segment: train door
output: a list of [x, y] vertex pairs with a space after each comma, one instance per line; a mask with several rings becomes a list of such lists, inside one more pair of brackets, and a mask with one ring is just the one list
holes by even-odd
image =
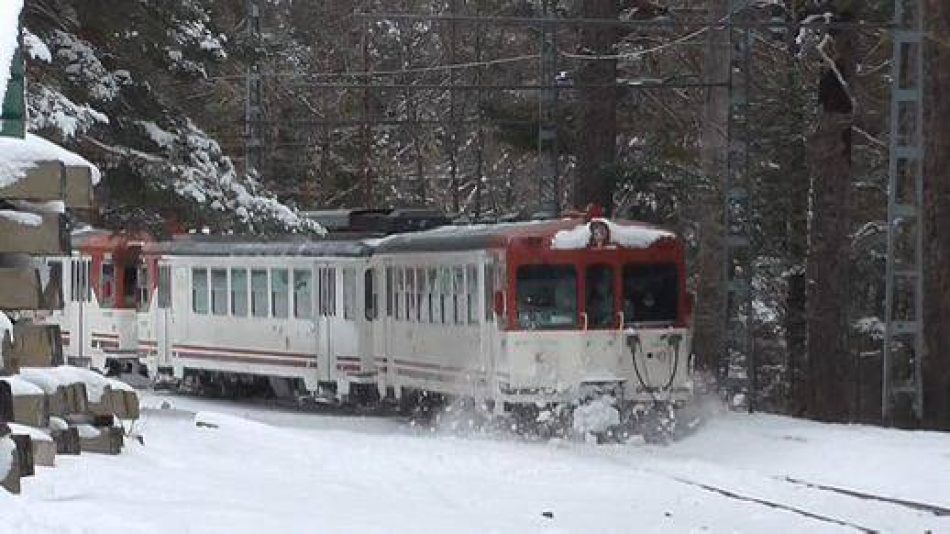
[[321, 373], [321, 380], [331, 381], [334, 377], [333, 370], [337, 364], [334, 352], [333, 320], [336, 314], [336, 269], [327, 264], [319, 264], [317, 270], [318, 307], [317, 312], [318, 336], [318, 354], [322, 356], [325, 372]]
[[157, 294], [156, 311], [154, 317], [154, 328], [156, 339], [155, 367], [160, 368], [167, 368], [171, 366], [171, 359], [172, 343], [171, 339], [172, 289], [172, 267], [166, 262], [159, 262], [158, 267]]
[[320, 374], [318, 318], [316, 303], [317, 297], [315, 287], [315, 281], [316, 266], [313, 262], [295, 266], [291, 273], [291, 308], [293, 329], [288, 333], [295, 344], [293, 350], [316, 355], [317, 372]]
[[89, 327], [86, 319], [92, 292], [90, 283], [91, 263], [89, 259], [78, 256], [71, 259], [70, 268], [71, 273], [70, 280], [70, 299], [65, 305], [69, 306], [68, 323], [64, 326], [68, 334], [68, 356], [70, 363], [85, 365], [85, 360], [88, 356], [87, 344], [89, 339]]

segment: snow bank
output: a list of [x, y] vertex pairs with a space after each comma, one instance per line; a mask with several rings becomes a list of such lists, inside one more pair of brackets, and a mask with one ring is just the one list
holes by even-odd
[[610, 428], [620, 424], [620, 419], [619, 412], [615, 406], [611, 402], [604, 398], [600, 398], [584, 404], [576, 408], [573, 413], [573, 427], [574, 431], [581, 435], [591, 432], [604, 432]]
[[8, 474], [13, 462], [15, 458], [14, 456], [16, 448], [15, 443], [8, 437], [0, 438], [0, 479], [5, 479]]
[[5, 97], [10, 74], [10, 70], [15, 52], [19, 44], [19, 25], [20, 15], [23, 5], [23, 0], [3, 0], [0, 4], [0, 113], [2, 108]]
[[3, 341], [4, 335], [9, 335], [12, 342], [13, 339], [13, 325], [9, 318], [5, 314], [4, 312], [0, 311], [0, 361], [2, 361], [3, 355]]
[[106, 385], [113, 390], [134, 391], [131, 387], [120, 381], [105, 377], [93, 371], [66, 365], [53, 368], [22, 368], [20, 373], [23, 378], [41, 388], [46, 394], [53, 394], [59, 387], [63, 387], [78, 383], [85, 384], [88, 401], [96, 403], [101, 402]]
[[42, 217], [36, 214], [12, 210], [0, 210], [0, 218], [6, 219], [15, 223], [26, 226], [39, 227], [43, 221]]
[[[93, 184], [97, 184], [101, 178], [101, 174], [97, 167], [84, 158], [41, 137], [28, 133], [25, 139], [12, 138], [4, 137], [0, 138], [0, 187], [4, 187], [23, 177], [27, 169], [42, 161], [59, 161], [68, 166], [87, 167], [91, 169]], [[5, 176], [5, 170], [12, 171], [13, 176]], [[6, 162], [7, 169], [3, 169]]]
[[10, 385], [13, 396], [40, 396], [44, 395], [44, 391], [36, 385], [16, 375], [11, 376], [0, 377], [0, 381], [6, 382]]
[[[610, 232], [610, 242], [625, 248], [646, 248], [663, 239], [675, 239], [675, 234], [664, 230], [647, 226], [623, 226], [606, 219], [595, 218], [590, 222], [600, 222], [606, 224]], [[577, 250], [587, 248], [591, 238], [590, 223], [584, 223], [572, 229], [559, 231], [552, 240], [552, 248], [556, 250]]]
[[19, 435], [28, 435], [34, 441], [39, 441], [52, 442], [53, 440], [49, 434], [40, 429], [24, 425], [13, 423], [7, 423], [13, 433]]
[[59, 431], [64, 431], [68, 430], [69, 426], [67, 422], [63, 419], [59, 417], [55, 416], [50, 416], [49, 421], [49, 429]]

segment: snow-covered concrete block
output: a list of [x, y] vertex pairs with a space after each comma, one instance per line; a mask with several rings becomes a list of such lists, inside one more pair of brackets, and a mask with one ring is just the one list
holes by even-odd
[[5, 382], [10, 386], [13, 398], [13, 421], [19, 424], [36, 427], [44, 427], [48, 425], [49, 415], [46, 396], [40, 388], [16, 375], [5, 377], [0, 377], [0, 381]]
[[64, 200], [66, 206], [72, 209], [91, 209], [94, 204], [93, 180], [92, 175], [91, 168], [78, 166], [65, 166], [65, 195]]
[[0, 381], [0, 423], [5, 423], [13, 421], [14, 417], [13, 395], [11, 385], [4, 381]]
[[62, 201], [65, 193], [65, 175], [62, 162], [56, 161], [44, 161], [35, 163], [33, 167], [24, 169], [22, 177], [4, 187], [0, 187], [0, 199], [17, 200], [26, 200], [34, 202]]
[[16, 268], [0, 267], [0, 308], [10, 310], [31, 310], [43, 308], [43, 293], [39, 274], [34, 268]]
[[17, 459], [19, 466], [19, 473], [21, 478], [35, 475], [32, 440], [28, 434], [19, 434], [12, 432], [10, 436], [16, 446]]
[[50, 433], [55, 443], [55, 450], [56, 454], [65, 455], [79, 455], [81, 452], [80, 440], [77, 428], [67, 428], [63, 430], [51, 429]]
[[0, 209], [0, 233], [4, 238], [0, 243], [0, 253], [22, 253], [34, 255], [47, 255], [51, 256], [66, 255], [70, 249], [70, 236], [64, 215], [57, 213], [34, 213], [5, 209]]
[[114, 416], [126, 420], [139, 418], [139, 403], [137, 394], [128, 386], [116, 380], [110, 380], [110, 384], [104, 386], [102, 394], [97, 402], [89, 400], [89, 410], [92, 414], [100, 416]]
[[124, 443], [124, 435], [122, 429], [114, 426], [97, 428], [91, 425], [82, 424], [75, 427], [78, 432], [81, 450], [87, 452], [115, 455], [120, 454]]
[[32, 445], [32, 457], [34, 466], [43, 466], [50, 467], [55, 466], [56, 444], [51, 435], [47, 432], [38, 428], [25, 425], [15, 424], [10, 424], [9, 426], [13, 435], [21, 435], [29, 437]]
[[61, 365], [63, 361], [61, 330], [59, 325], [38, 325], [22, 321], [14, 326], [13, 337], [14, 341], [10, 354], [17, 359], [21, 367], [51, 367]]
[[88, 412], [88, 406], [86, 385], [81, 381], [85, 378], [92, 382], [98, 379], [107, 380], [92, 371], [65, 366], [44, 368], [23, 367], [20, 371], [20, 376], [43, 390], [48, 399], [48, 408], [51, 416], [55, 415], [61, 417], [73, 414], [84, 414]]

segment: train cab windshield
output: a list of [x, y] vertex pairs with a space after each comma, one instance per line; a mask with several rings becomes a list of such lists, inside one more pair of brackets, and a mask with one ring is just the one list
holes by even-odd
[[623, 294], [623, 311], [626, 324], [643, 323], [673, 323], [677, 321], [679, 288], [677, 266], [672, 264], [626, 264], [623, 269], [622, 278]]
[[558, 265], [526, 265], [519, 268], [517, 272], [517, 310], [519, 327], [525, 329], [557, 329], [574, 327], [577, 323], [578, 307], [576, 290], [577, 284], [577, 274], [574, 266]]

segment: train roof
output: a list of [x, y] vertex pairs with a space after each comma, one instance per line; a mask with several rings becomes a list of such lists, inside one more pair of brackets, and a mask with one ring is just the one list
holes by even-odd
[[[371, 241], [377, 253], [393, 253], [459, 251], [505, 247], [518, 240], [540, 240], [554, 248], [567, 249], [586, 248], [590, 236], [589, 227], [590, 219], [577, 217], [560, 219], [492, 224], [481, 224], [461, 226], [448, 226], [426, 231], [395, 235]], [[645, 223], [621, 220], [593, 219], [608, 224], [615, 244], [629, 248], [647, 248], [661, 240], [676, 240], [675, 234]]]
[[212, 239], [186, 238], [169, 241], [153, 242], [146, 245], [144, 249], [148, 254], [163, 255], [194, 256], [285, 256], [308, 257], [366, 257], [372, 254], [372, 247], [362, 240], [326, 240], [304, 239], [281, 241], [250, 241], [234, 239]]

